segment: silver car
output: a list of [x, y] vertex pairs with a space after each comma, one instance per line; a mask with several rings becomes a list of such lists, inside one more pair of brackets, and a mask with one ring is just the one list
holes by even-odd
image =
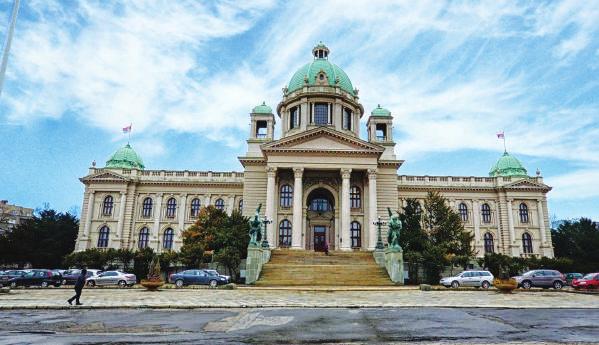
[[95, 275], [91, 277], [86, 280], [88, 286], [96, 286], [117, 285], [121, 287], [132, 286], [136, 283], [136, 276], [133, 274], [126, 273], [118, 271], [106, 271], [99, 274]]
[[491, 286], [494, 278], [492, 274], [488, 271], [482, 271], [469, 270], [452, 277], [443, 278], [440, 280], [440, 284], [447, 287], [457, 288], [461, 286], [470, 287], [481, 287], [486, 289]]

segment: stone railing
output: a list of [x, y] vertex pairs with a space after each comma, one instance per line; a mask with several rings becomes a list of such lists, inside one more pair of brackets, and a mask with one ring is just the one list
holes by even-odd
[[126, 169], [122, 169], [90, 168], [90, 174], [99, 173], [103, 171], [112, 171], [128, 177], [136, 177], [143, 181], [168, 181], [179, 182], [183, 181], [204, 182], [226, 182], [243, 183], [244, 172], [224, 172], [202, 171], [192, 171], [186, 170], [182, 171], [166, 170], [148, 170]]
[[267, 263], [270, 259], [270, 255], [271, 253], [269, 248], [265, 248], [254, 246], [249, 246], [247, 251], [246, 268], [246, 273], [245, 284], [248, 285], [254, 284], [259, 278], [263, 265]]
[[[493, 187], [500, 186], [520, 180], [522, 178], [510, 177], [487, 177], [465, 176], [422, 176], [401, 175], [397, 176], [398, 186], [423, 186], [456, 187]], [[530, 177], [527, 179], [539, 183], [543, 183], [542, 177]]]

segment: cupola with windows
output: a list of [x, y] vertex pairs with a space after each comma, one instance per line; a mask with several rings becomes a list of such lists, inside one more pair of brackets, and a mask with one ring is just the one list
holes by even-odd
[[386, 147], [382, 157], [384, 159], [395, 159], [394, 147], [395, 143], [393, 139], [393, 118], [390, 111], [382, 107], [379, 103], [376, 108], [372, 110], [371, 114], [367, 121], [368, 141]]
[[251, 121], [250, 128], [250, 135], [248, 141], [248, 155], [253, 156], [261, 156], [260, 145], [266, 142], [272, 141], [274, 138], [274, 133], [275, 119], [271, 107], [266, 104], [266, 102], [262, 102], [262, 104], [253, 107], [250, 116]]
[[277, 112], [282, 121], [282, 137], [320, 126], [327, 126], [354, 136], [359, 136], [359, 121], [364, 112], [362, 105], [358, 101], [357, 92], [347, 74], [338, 66], [330, 62], [330, 49], [321, 42], [312, 49], [313, 60], [298, 69], [293, 75], [287, 86], [283, 90], [283, 99], [277, 108]]

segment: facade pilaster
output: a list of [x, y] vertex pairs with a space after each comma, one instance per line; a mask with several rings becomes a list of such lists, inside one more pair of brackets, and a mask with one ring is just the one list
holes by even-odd
[[540, 232], [541, 240], [541, 245], [542, 247], [546, 245], [546, 240], [545, 223], [543, 206], [542, 202], [544, 201], [542, 199], [538, 199], [537, 202], [537, 206], [538, 220]]
[[510, 242], [508, 247], [510, 251], [512, 256], [518, 256], [519, 252], [518, 248], [516, 244], [516, 240], [513, 216], [512, 204], [513, 200], [514, 199], [508, 198], [507, 201], [508, 224], [509, 233], [510, 237]]
[[351, 250], [350, 233], [350, 185], [351, 169], [341, 169], [342, 184], [341, 203], [341, 235], [342, 241], [340, 250]]
[[276, 180], [276, 168], [272, 167], [267, 167], [267, 184], [266, 207], [265, 214], [268, 219], [273, 220], [273, 222], [269, 223], [266, 230], [268, 234], [268, 240], [271, 246], [275, 243], [273, 239], [275, 238], [274, 226], [275, 212], [275, 196], [276, 190], [275, 186]]
[[473, 223], [474, 227], [475, 243], [475, 247], [476, 251], [478, 251], [477, 255], [484, 255], [484, 247], [483, 249], [481, 245], [480, 224], [480, 205], [479, 200], [473, 200], [472, 213]]
[[[292, 249], [302, 249], [304, 246], [304, 241], [302, 241], [302, 236], [303, 221], [302, 210], [303, 188], [303, 183], [302, 179], [303, 175], [303, 168], [293, 168], [294, 176], [293, 203], [293, 211], [292, 234]], [[274, 237], [273, 239], [272, 239], [275, 244]]]
[[202, 206], [206, 207], [210, 205], [211, 201], [211, 194], [206, 194], [204, 200], [204, 205]]
[[233, 195], [229, 195], [227, 203], [227, 214], [230, 215], [231, 215], [234, 209], [235, 200], [235, 196]]
[[158, 193], [156, 199], [156, 205], [154, 215], [154, 222], [152, 232], [152, 237], [151, 241], [156, 242], [158, 241], [159, 229], [162, 210], [162, 201], [163, 195], [162, 193]]
[[92, 219], [93, 219], [94, 212], [95, 196], [95, 191], [91, 191], [89, 192], [88, 201], [88, 207], [85, 226], [84, 227], [84, 236], [86, 239], [89, 237]]
[[180, 197], [180, 207], [178, 211], [177, 218], [178, 216], [178, 233], [181, 234], [184, 230], [184, 226], [186, 217], [186, 213], [187, 205], [186, 207], [187, 201], [187, 194], [181, 194]]
[[377, 169], [369, 169], [368, 172], [369, 196], [369, 212], [368, 227], [363, 227], [369, 229], [368, 238], [368, 250], [374, 250], [376, 245], [377, 239], [377, 230], [376, 225], [373, 224], [377, 219], [378, 214], [377, 213], [377, 181]]
[[120, 197], [119, 216], [117, 226], [116, 242], [122, 243], [122, 240], [124, 221], [126, 202], [126, 199], [127, 193], [125, 192], [120, 192]]

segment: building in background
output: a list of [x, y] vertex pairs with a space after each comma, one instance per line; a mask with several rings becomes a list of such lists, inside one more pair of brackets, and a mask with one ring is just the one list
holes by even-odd
[[[410, 176], [397, 174], [404, 161], [396, 156], [393, 126], [402, 124], [393, 121], [392, 113], [379, 105], [368, 116], [359, 101], [359, 94], [345, 72], [329, 61], [329, 49], [322, 43], [313, 48], [313, 59], [294, 73], [275, 111], [264, 103], [253, 108], [250, 114], [251, 127], [245, 156], [239, 157], [244, 172], [147, 170], [139, 156], [129, 144], [118, 150], [107, 162], [104, 168], [92, 167], [82, 181], [85, 185], [80, 229], [77, 242], [77, 250], [92, 248], [152, 248], [157, 252], [179, 249], [182, 244], [181, 232], [196, 220], [201, 206], [212, 205], [229, 213], [237, 209], [249, 217], [261, 203], [262, 214], [274, 221], [267, 228], [269, 242], [274, 248], [288, 247], [294, 249], [323, 250], [326, 242], [331, 250], [374, 250], [377, 237], [374, 220], [388, 218], [387, 207], [398, 211], [410, 197], [422, 201], [429, 191], [439, 191], [461, 216], [464, 226], [474, 234], [473, 246], [478, 256], [491, 252], [517, 256], [535, 255], [553, 257], [546, 196], [551, 189], [538, 173], [532, 177], [515, 157], [505, 152], [493, 166], [488, 176]], [[361, 118], [367, 116], [365, 140], [361, 135]], [[276, 119], [281, 129], [281, 138], [274, 138]]]
[[0, 200], [0, 235], [10, 231], [15, 227], [22, 223], [25, 220], [33, 218], [33, 209], [20, 206], [14, 205], [9, 204], [7, 200]]

